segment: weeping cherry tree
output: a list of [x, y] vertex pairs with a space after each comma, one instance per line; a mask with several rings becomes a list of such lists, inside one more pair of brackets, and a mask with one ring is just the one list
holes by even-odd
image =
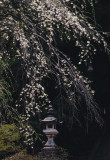
[[[57, 88], [60, 88], [63, 92], [65, 96], [68, 100], [72, 107], [71, 114], [72, 118], [76, 117], [75, 112], [78, 109], [76, 104], [77, 102], [77, 94], [84, 98], [86, 105], [87, 112], [90, 119], [93, 117], [99, 123], [101, 123], [98, 108], [93, 98], [94, 92], [90, 87], [88, 83], [88, 78], [84, 77], [75, 65], [69, 56], [58, 49], [57, 44], [61, 41], [65, 40], [69, 42], [72, 38], [74, 41], [74, 47], [78, 48], [79, 64], [80, 66], [83, 62], [86, 66], [92, 62], [93, 55], [97, 53], [97, 50], [103, 49], [105, 53], [109, 51], [106, 41], [104, 39], [103, 33], [98, 32], [94, 24], [89, 23], [89, 18], [85, 13], [87, 3], [91, 6], [93, 12], [93, 0], [82, 0], [79, 4], [79, 1], [69, 0], [0, 0], [0, 35], [1, 39], [0, 46], [0, 56], [1, 60], [7, 59], [11, 60], [13, 57], [19, 60], [22, 72], [25, 76], [24, 84], [20, 91], [19, 97], [18, 97], [14, 111], [18, 116], [20, 120], [20, 129], [21, 133], [25, 134], [25, 143], [33, 149], [33, 128], [30, 123], [30, 120], [34, 117], [39, 116], [42, 112], [47, 110], [52, 107], [52, 103], [47, 92], [46, 92], [44, 83], [43, 82], [45, 78], [54, 78], [55, 83], [57, 84]], [[9, 105], [8, 110], [10, 107], [10, 112], [14, 112]], [[23, 112], [19, 112], [20, 109]], [[36, 133], [38, 137], [37, 130]], [[74, 50], [73, 53], [74, 56]]]

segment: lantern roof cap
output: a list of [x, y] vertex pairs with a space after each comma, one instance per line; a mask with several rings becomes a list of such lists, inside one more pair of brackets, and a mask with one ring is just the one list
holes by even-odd
[[41, 121], [44, 122], [56, 122], [57, 120], [55, 117], [49, 116], [47, 117], [43, 120]]
[[55, 115], [54, 114], [54, 109], [52, 108], [51, 107], [48, 111], [48, 115], [51, 116]]
[[48, 122], [46, 123], [51, 122], [57, 122], [57, 120], [54, 116], [54, 109], [52, 108], [51, 107], [48, 111], [48, 116], [41, 121], [44, 122]]

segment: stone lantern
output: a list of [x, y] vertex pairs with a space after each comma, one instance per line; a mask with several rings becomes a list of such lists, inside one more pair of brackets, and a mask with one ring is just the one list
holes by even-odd
[[43, 151], [49, 151], [53, 152], [56, 151], [56, 145], [54, 141], [55, 136], [58, 134], [58, 130], [57, 132], [56, 127], [57, 119], [52, 115], [54, 114], [54, 110], [51, 108], [50, 110], [49, 108], [48, 115], [43, 121], [42, 119], [43, 124], [44, 122], [46, 126], [46, 129], [43, 130], [43, 134], [44, 132], [45, 134], [46, 135], [48, 139], [43, 149]]

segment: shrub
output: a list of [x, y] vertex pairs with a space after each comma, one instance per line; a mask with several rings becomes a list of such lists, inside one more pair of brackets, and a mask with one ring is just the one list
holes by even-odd
[[2, 126], [1, 124], [0, 131], [0, 158], [1, 158], [9, 154], [14, 153], [20, 150], [21, 146], [21, 144], [19, 144], [20, 139], [20, 135], [17, 127], [13, 124], [3, 124]]

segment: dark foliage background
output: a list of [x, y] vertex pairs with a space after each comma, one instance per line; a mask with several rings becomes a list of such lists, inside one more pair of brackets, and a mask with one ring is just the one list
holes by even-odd
[[[82, 66], [82, 70], [84, 70], [89, 78], [92, 82], [91, 85], [95, 90], [96, 91], [95, 95], [96, 101], [97, 101], [102, 112], [102, 116], [104, 120], [104, 124], [102, 128], [100, 127], [95, 123], [89, 123], [82, 122], [81, 126], [74, 122], [72, 130], [72, 132], [67, 129], [68, 128], [63, 127], [59, 134], [62, 135], [58, 137], [58, 142], [64, 146], [64, 147], [68, 147], [70, 151], [75, 157], [76, 158], [80, 157], [79, 159], [84, 156], [86, 158], [87, 158], [94, 146], [98, 139], [103, 133], [103, 132], [109, 128], [110, 118], [110, 55], [106, 55], [102, 52], [98, 52], [94, 57], [93, 62], [93, 69], [92, 71], [88, 71], [88, 69]], [[98, 0], [96, 4], [95, 5], [95, 13], [96, 21], [100, 26], [100, 30], [104, 31], [102, 32], [107, 32], [108, 35], [110, 35], [110, 1], [108, 0]], [[109, 45], [110, 45], [110, 37], [108, 36], [107, 40]], [[66, 49], [68, 52], [68, 49], [71, 50], [71, 46], [67, 47], [66, 45]]]

